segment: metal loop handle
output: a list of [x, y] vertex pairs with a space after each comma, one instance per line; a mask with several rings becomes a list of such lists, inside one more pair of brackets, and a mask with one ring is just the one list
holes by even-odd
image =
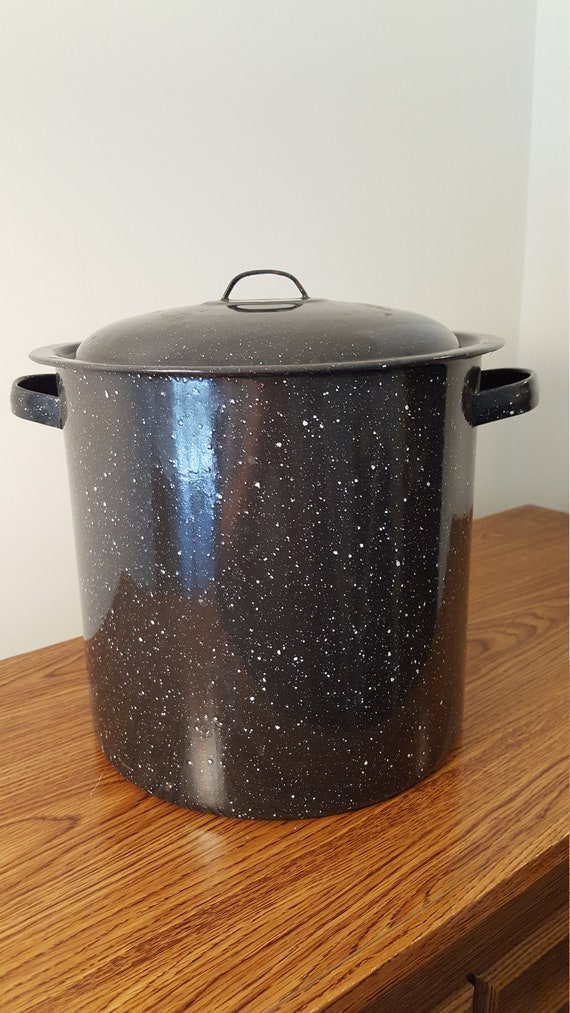
[[237, 275], [231, 280], [222, 297], [222, 301], [228, 301], [231, 292], [236, 284], [242, 279], [249, 276], [269, 274], [282, 276], [288, 278], [296, 285], [300, 292], [303, 299], [309, 299], [308, 294], [295, 276], [288, 272], [270, 269], [258, 269], [243, 272]]

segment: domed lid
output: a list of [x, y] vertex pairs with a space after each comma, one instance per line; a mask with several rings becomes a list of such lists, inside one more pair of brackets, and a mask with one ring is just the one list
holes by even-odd
[[[388, 364], [476, 353], [464, 350], [457, 336], [441, 324], [418, 314], [373, 305], [332, 301], [310, 297], [294, 276], [284, 271], [254, 270], [237, 275], [230, 283], [220, 300], [136, 316], [103, 327], [77, 345], [38, 350], [31, 356], [38, 361], [60, 366], [64, 357], [68, 365], [146, 372], [176, 372], [200, 375], [220, 375], [358, 369]], [[260, 274], [284, 275], [296, 285], [299, 293], [289, 300], [241, 300], [229, 297], [236, 283], [245, 277]]]
[[124, 365], [173, 370], [190, 368], [202, 371], [236, 369], [254, 370], [271, 366], [334, 366], [342, 362], [366, 362], [441, 352], [458, 346], [457, 337], [441, 325], [418, 315], [377, 306], [310, 298], [299, 282], [289, 274], [300, 293], [290, 300], [240, 301], [229, 297], [237, 282], [247, 275], [278, 272], [249, 271], [234, 278], [219, 301], [160, 311], [126, 319], [101, 328], [81, 343], [75, 359], [95, 364]]

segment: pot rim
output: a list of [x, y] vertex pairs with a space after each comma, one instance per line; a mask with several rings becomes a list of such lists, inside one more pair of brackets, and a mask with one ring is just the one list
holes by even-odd
[[83, 372], [101, 372], [174, 376], [215, 377], [246, 377], [271, 375], [364, 372], [399, 368], [406, 366], [446, 363], [451, 360], [470, 358], [495, 351], [504, 346], [504, 340], [492, 335], [462, 332], [454, 332], [459, 342], [459, 347], [435, 352], [356, 361], [344, 361], [320, 363], [279, 363], [259, 365], [247, 365], [173, 368], [167, 367], [131, 364], [90, 362], [76, 359], [75, 354], [81, 342], [44, 346], [34, 349], [29, 356], [32, 361], [59, 369], [70, 369]]

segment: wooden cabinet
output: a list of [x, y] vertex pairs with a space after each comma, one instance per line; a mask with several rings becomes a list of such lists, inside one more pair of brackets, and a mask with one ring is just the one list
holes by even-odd
[[461, 739], [447, 763], [428, 779], [400, 796], [359, 812], [311, 821], [252, 823], [185, 811], [150, 797], [121, 778], [101, 757], [92, 733], [82, 643], [79, 639], [0, 662], [0, 777], [2, 796], [0, 887], [0, 1007], [3, 1013], [270, 1013], [553, 1013], [567, 1008], [567, 516], [529, 506], [475, 522], [472, 554], [465, 717]]
[[473, 1009], [473, 987], [467, 982], [465, 982], [442, 1002], [432, 1007], [432, 1013], [472, 1013]]
[[518, 1013], [522, 1010], [533, 1010], [539, 1013], [557, 1013], [568, 1008], [567, 960], [568, 956], [568, 910], [566, 905], [562, 905], [541, 923], [518, 944], [514, 946], [492, 963], [469, 976], [474, 988], [473, 1013]]
[[404, 973], [396, 986], [383, 990], [363, 1008], [368, 1013], [395, 1013], [409, 1009], [416, 1013], [450, 1013], [468, 1011], [472, 1013], [563, 1013], [568, 1007], [568, 877], [565, 863], [561, 862], [544, 871], [519, 896], [498, 902], [486, 919], [466, 932], [432, 960], [418, 966], [411, 974]]

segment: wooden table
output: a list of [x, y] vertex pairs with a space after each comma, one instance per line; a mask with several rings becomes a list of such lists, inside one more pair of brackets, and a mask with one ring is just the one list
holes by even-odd
[[148, 796], [122, 779], [100, 755], [91, 730], [81, 639], [57, 645], [0, 662], [2, 817], [0, 885], [0, 1009], [5, 1013], [108, 1011], [183, 1013], [369, 1011], [408, 1013], [493, 1010], [531, 1013], [564, 1008], [566, 823], [567, 588], [566, 515], [529, 506], [480, 520], [474, 524], [465, 722], [460, 745], [442, 769], [403, 795], [357, 813], [308, 821], [251, 823], [185, 811]]

